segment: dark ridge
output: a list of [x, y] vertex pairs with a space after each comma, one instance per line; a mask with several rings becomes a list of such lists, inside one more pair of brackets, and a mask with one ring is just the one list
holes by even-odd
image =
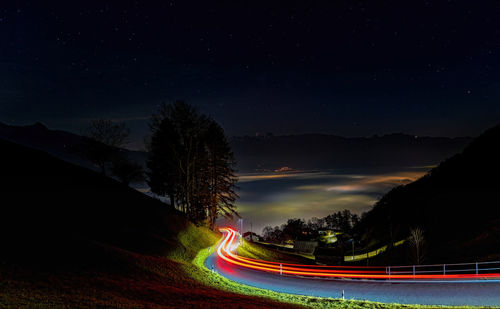
[[[278, 136], [268, 135], [256, 137], [245, 136], [232, 138], [231, 145], [237, 161], [237, 168], [240, 172], [271, 171], [285, 166], [295, 169], [319, 170], [330, 169], [382, 169], [386, 171], [391, 168], [395, 169], [433, 165], [462, 150], [472, 139], [468, 137], [453, 138], [439, 137], [417, 137], [405, 134], [396, 133], [382, 136], [347, 138], [333, 135], [321, 134], [311, 134]], [[78, 155], [85, 137], [68, 132], [48, 129], [42, 124], [38, 123], [30, 126], [11, 126], [0, 123], [0, 138], [33, 148], [40, 149], [66, 161], [92, 169], [97, 169], [89, 162]], [[147, 154], [142, 151], [123, 150], [130, 159], [143, 165]]]
[[[97, 170], [97, 167], [81, 156], [86, 138], [87, 137], [64, 131], [48, 129], [45, 125], [38, 122], [32, 125], [22, 126], [13, 126], [0, 123], [0, 139], [6, 140], [18, 144], [32, 148], [42, 150], [60, 159], [91, 169]], [[122, 149], [121, 151], [132, 160], [142, 165], [145, 161], [146, 156], [145, 152]]]
[[296, 169], [381, 169], [424, 166], [433, 165], [460, 151], [472, 140], [468, 137], [453, 138], [439, 137], [418, 137], [399, 133], [381, 136], [349, 138], [323, 134], [313, 134], [278, 136], [269, 135], [256, 137], [233, 137], [231, 143], [232, 148], [238, 161], [238, 168], [242, 171], [273, 170], [286, 166]]
[[[461, 152], [444, 161], [422, 178], [408, 185], [396, 187], [384, 196], [364, 218], [358, 227], [358, 231], [366, 240], [373, 239], [386, 244], [390, 239], [399, 240], [408, 237], [410, 229], [418, 226], [424, 229], [427, 246], [427, 262], [446, 262], [482, 259], [500, 259], [500, 205], [499, 200], [500, 176], [500, 125], [488, 130], [474, 140]], [[404, 257], [400, 255], [400, 262], [404, 262]]]

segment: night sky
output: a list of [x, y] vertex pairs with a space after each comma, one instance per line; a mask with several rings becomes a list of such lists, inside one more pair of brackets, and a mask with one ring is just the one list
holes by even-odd
[[133, 148], [142, 148], [142, 138], [147, 134], [147, 120], [160, 103], [184, 99], [211, 115], [224, 126], [228, 135], [254, 135], [260, 133], [288, 134], [318, 132], [349, 136], [362, 136], [398, 132], [420, 135], [447, 136], [475, 135], [500, 121], [500, 2], [494, 1], [351, 1], [169, 1], [152, 4], [123, 1], [65, 1], [60, 3], [45, 1], [2, 3], [0, 9], [0, 121], [10, 124], [28, 124], [39, 120], [51, 128], [80, 132], [91, 118], [108, 118], [126, 121], [133, 131]]

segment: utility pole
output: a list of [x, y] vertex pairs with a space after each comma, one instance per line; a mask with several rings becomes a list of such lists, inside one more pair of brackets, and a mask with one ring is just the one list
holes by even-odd
[[240, 226], [240, 235], [243, 236], [243, 220], [244, 219], [240, 218], [239, 217], [238, 222]]
[[250, 222], [250, 227], [251, 225], [250, 232], [251, 232], [250, 235], [250, 241], [253, 242], [253, 231], [251, 230], [253, 230], [252, 226], [253, 228], [253, 224], [254, 223]]

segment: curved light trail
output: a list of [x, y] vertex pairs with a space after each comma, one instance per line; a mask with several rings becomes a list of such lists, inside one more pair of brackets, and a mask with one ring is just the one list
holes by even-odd
[[474, 273], [432, 274], [409, 274], [396, 271], [391, 272], [389, 267], [371, 266], [373, 267], [351, 266], [333, 266], [305, 265], [258, 260], [239, 256], [232, 252], [240, 245], [235, 241], [237, 233], [230, 228], [224, 228], [220, 230], [225, 233], [221, 242], [217, 249], [218, 256], [227, 262], [231, 264], [251, 269], [279, 274], [307, 277], [332, 278], [343, 279], [341, 278], [360, 279], [399, 280], [434, 280], [438, 281], [445, 280], [467, 280], [490, 279], [496, 279], [500, 278], [500, 273], [482, 273], [478, 274]]

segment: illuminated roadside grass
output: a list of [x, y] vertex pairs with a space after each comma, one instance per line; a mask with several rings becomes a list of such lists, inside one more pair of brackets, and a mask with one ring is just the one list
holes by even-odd
[[[215, 272], [210, 271], [205, 265], [205, 261], [208, 256], [216, 250], [217, 244], [207, 248], [201, 249], [192, 261], [192, 265], [196, 266], [195, 268], [187, 266], [185, 270], [194, 278], [204, 284], [226, 291], [252, 296], [263, 297], [282, 302], [314, 308], [344, 308], [348, 309], [361, 308], [393, 309], [400, 308], [420, 308], [424, 309], [437, 308], [454, 308], [458, 309], [473, 308], [499, 308], [497, 307], [450, 306], [432, 306], [418, 305], [388, 304], [376, 302], [355, 300], [346, 300], [299, 295], [276, 292], [241, 284], [230, 280], [222, 276]], [[249, 254], [254, 257], [273, 256], [275, 252], [263, 252], [268, 250], [259, 247], [258, 249], [247, 243], [246, 246], [247, 253], [255, 250], [260, 254]]]
[[166, 257], [177, 261], [190, 263], [197, 255], [199, 251], [212, 245], [218, 242], [221, 236], [218, 234], [205, 227], [198, 227], [193, 224], [189, 224], [186, 228], [177, 234], [177, 242], [176, 247], [171, 249], [167, 254]]

